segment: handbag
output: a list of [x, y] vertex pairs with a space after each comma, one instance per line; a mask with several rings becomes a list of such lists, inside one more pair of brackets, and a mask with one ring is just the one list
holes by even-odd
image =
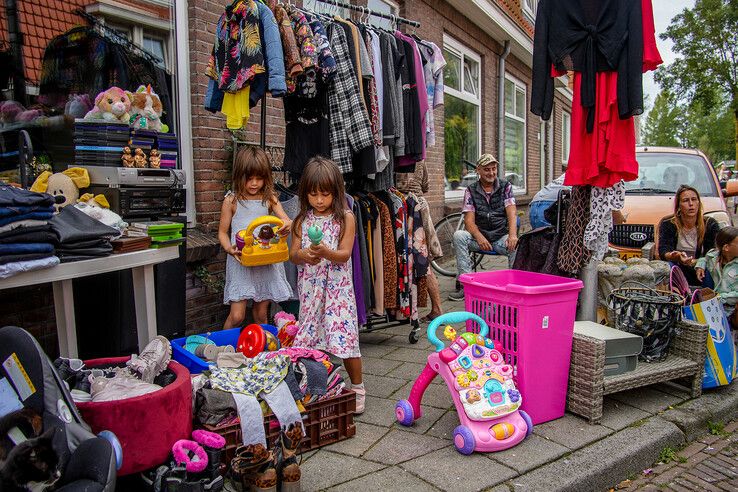
[[706, 389], [729, 385], [736, 376], [736, 363], [738, 357], [731, 333], [731, 329], [720, 298], [718, 294], [711, 297], [703, 293], [701, 302], [697, 302], [682, 308], [682, 314], [684, 318], [709, 326], [709, 336], [707, 340], [707, 347], [702, 388]]

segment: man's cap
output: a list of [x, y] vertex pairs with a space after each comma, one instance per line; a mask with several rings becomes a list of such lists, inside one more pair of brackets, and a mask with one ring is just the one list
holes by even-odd
[[476, 164], [477, 168], [487, 166], [493, 164], [498, 164], [498, 163], [497, 159], [491, 154], [487, 153], [486, 154], [482, 154], [478, 159]]

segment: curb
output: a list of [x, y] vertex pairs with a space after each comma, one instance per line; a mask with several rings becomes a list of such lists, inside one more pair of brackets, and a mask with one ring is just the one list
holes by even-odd
[[511, 491], [599, 491], [608, 489], [633, 473], [639, 473], [656, 462], [661, 451], [667, 447], [676, 449], [708, 432], [708, 422], [728, 422], [738, 418], [738, 383], [726, 387], [710, 390], [699, 398], [687, 401], [657, 415], [652, 416], [546, 465], [506, 482]]

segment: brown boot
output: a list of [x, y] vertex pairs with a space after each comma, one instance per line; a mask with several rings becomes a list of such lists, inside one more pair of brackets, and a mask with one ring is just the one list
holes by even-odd
[[281, 481], [281, 492], [299, 492], [300, 488], [301, 472], [297, 457], [297, 453], [302, 440], [304, 436], [302, 426], [298, 424], [290, 424], [287, 428], [280, 433], [280, 439], [275, 447], [275, 459], [278, 465], [279, 473]]
[[276, 492], [277, 488], [277, 473], [274, 465], [274, 461], [272, 452], [267, 450], [262, 444], [250, 444], [252, 445], [240, 446], [236, 451], [236, 455], [231, 462], [231, 467], [233, 472], [240, 476], [245, 490], [252, 490], [258, 492]]

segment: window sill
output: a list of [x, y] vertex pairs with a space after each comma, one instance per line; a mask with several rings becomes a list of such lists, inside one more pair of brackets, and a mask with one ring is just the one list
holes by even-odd
[[213, 258], [219, 254], [221, 248], [218, 239], [211, 234], [205, 233], [197, 229], [189, 229], [187, 232], [186, 263], [190, 263], [207, 259]]

